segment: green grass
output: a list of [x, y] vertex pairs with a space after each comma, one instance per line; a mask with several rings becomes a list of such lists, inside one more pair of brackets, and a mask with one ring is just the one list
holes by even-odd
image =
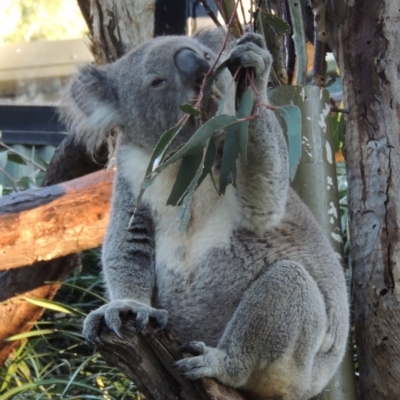
[[22, 342], [0, 371], [0, 400], [10, 399], [15, 400], [66, 399], [133, 400], [138, 398], [135, 388], [128, 379], [116, 370], [108, 366], [99, 354], [85, 342], [81, 334], [82, 324], [85, 314], [104, 303], [100, 271], [97, 265], [95, 252], [91, 251], [84, 255], [82, 272], [76, 272], [71, 275], [59, 291], [54, 302], [40, 303], [48, 308], [43, 316], [36, 324], [32, 331], [24, 335], [16, 335], [15, 340], [24, 337]]

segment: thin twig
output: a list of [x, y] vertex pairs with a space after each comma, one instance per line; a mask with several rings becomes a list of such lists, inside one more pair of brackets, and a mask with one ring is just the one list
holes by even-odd
[[1, 171], [4, 175], [9, 181], [13, 187], [16, 192], [20, 191], [19, 190], [15, 183], [13, 178], [7, 173], [5, 169], [3, 169], [0, 165], [0, 173]]
[[42, 172], [46, 172], [46, 170], [44, 167], [32, 160], [23, 155], [11, 147], [10, 147], [4, 143], [5, 142], [0, 141], [0, 146], [1, 146], [12, 152], [22, 158], [22, 159], [28, 163], [29, 163], [41, 170]]
[[208, 0], [200, 0], [205, 10], [208, 15], [213, 21], [216, 25], [217, 27], [221, 27], [222, 26], [217, 17], [209, 5], [207, 1]]

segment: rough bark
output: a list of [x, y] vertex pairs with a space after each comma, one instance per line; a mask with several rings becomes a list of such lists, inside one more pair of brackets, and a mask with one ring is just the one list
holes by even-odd
[[400, 217], [400, 55], [399, 2], [390, 0], [371, 1], [363, 0], [352, 1], [332, 0], [329, 9], [328, 20], [330, 24], [331, 46], [339, 63], [343, 83], [345, 106], [350, 111], [346, 121], [346, 154], [349, 188], [348, 198], [350, 222], [351, 257], [353, 266], [354, 308], [360, 375], [360, 398], [364, 400], [394, 400], [399, 398], [400, 376], [400, 243], [399, 239]]
[[100, 171], [81, 178], [44, 188], [20, 192], [0, 199], [0, 270], [22, 267], [42, 261], [50, 260], [97, 247], [101, 245], [108, 222], [113, 172]]
[[172, 368], [174, 361], [181, 359], [183, 355], [179, 348], [181, 344], [178, 338], [171, 332], [167, 330], [158, 334], [154, 329], [150, 328], [145, 329], [142, 334], [138, 335], [132, 321], [126, 321], [121, 330], [122, 338], [117, 337], [114, 333], [105, 327], [100, 335], [101, 344], [98, 344], [98, 350], [110, 365], [114, 366], [120, 370], [135, 383], [140, 392], [146, 396], [146, 400], [245, 400], [245, 397], [234, 390], [226, 387], [212, 379], [203, 379], [196, 381], [192, 381], [182, 378], [177, 371]]
[[[93, 46], [92, 51], [98, 64], [102, 64], [115, 61], [135, 47], [153, 36], [154, 26], [154, 6], [155, 0], [142, 0], [138, 1], [120, 0], [91, 0], [91, 14]], [[80, 3], [85, 3], [81, 0]]]

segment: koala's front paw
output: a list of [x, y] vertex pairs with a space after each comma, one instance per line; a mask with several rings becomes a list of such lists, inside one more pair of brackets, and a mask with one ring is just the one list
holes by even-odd
[[191, 353], [197, 355], [194, 357], [186, 358], [176, 362], [174, 366], [181, 374], [183, 376], [190, 379], [199, 379], [205, 377], [213, 377], [219, 379], [224, 373], [224, 369], [223, 362], [225, 353], [219, 349], [206, 346], [203, 342], [191, 342], [181, 347], [181, 351]]
[[88, 342], [93, 343], [99, 342], [98, 334], [103, 323], [113, 330], [117, 336], [121, 337], [120, 329], [122, 324], [121, 320], [121, 316], [131, 313], [135, 315], [137, 332], [140, 333], [147, 325], [150, 318], [154, 319], [157, 323], [160, 331], [166, 327], [168, 320], [168, 311], [155, 309], [134, 300], [125, 299], [127, 300], [116, 300], [102, 306], [98, 309], [92, 312], [86, 317], [83, 327], [83, 335]]
[[262, 36], [254, 33], [247, 33], [240, 39], [238, 41], [231, 53], [229, 61], [229, 68], [233, 75], [240, 66], [246, 69], [251, 69], [255, 71], [256, 79], [259, 80], [268, 77], [271, 65], [272, 65], [272, 57], [270, 53], [267, 49], [264, 40]]

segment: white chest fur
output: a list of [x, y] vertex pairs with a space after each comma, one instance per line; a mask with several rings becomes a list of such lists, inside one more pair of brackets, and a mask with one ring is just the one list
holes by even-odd
[[[183, 274], [188, 273], [206, 257], [212, 249], [223, 248], [230, 245], [232, 232], [238, 225], [240, 217], [238, 202], [233, 187], [229, 187], [224, 196], [220, 196], [216, 191], [210, 177], [207, 177], [193, 195], [191, 207], [191, 217], [186, 230], [181, 234], [178, 229], [179, 223], [177, 216], [179, 211], [177, 207], [165, 206], [171, 190], [180, 164], [176, 163], [163, 171], [146, 191], [143, 197], [143, 201], [150, 205], [155, 223], [156, 269], [163, 268], [172, 269]], [[150, 159], [150, 154], [139, 148], [132, 146], [125, 146], [122, 152], [121, 150], [119, 163], [122, 173], [127, 180], [132, 183], [133, 192], [137, 197]]]

